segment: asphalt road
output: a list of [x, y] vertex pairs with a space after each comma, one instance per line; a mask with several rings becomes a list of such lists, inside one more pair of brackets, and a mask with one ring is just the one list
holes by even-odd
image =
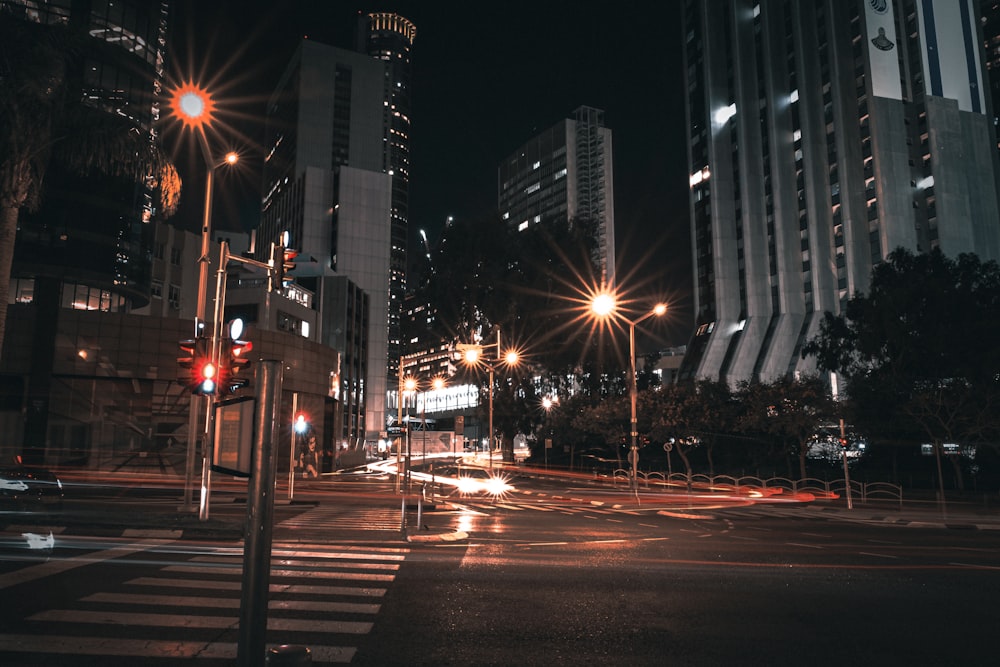
[[[518, 491], [502, 499], [454, 496], [447, 502], [427, 503], [418, 524], [412, 506], [407, 514], [410, 542], [399, 531], [401, 509], [389, 486], [376, 481], [344, 484], [333, 494], [310, 486], [299, 493], [306, 504], [279, 508], [276, 521], [267, 642], [310, 646], [314, 664], [411, 665], [997, 665], [994, 639], [1000, 586], [1000, 532], [845, 520], [793, 506], [718, 506], [643, 495], [641, 504], [617, 490], [518, 480]], [[79, 525], [57, 534], [55, 551], [30, 559], [23, 550], [4, 549], [0, 580], [0, 665], [234, 665], [242, 544], [225, 531], [214, 541], [168, 532], [107, 532], [106, 524], [92, 537]]]

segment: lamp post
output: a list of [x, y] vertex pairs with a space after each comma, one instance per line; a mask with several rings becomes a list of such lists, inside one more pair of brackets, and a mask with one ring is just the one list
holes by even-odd
[[629, 319], [618, 313], [617, 300], [615, 296], [608, 292], [601, 292], [592, 299], [591, 310], [596, 316], [602, 319], [613, 317], [628, 325], [629, 329], [629, 384], [630, 406], [630, 442], [629, 461], [631, 465], [630, 474], [630, 486], [634, 492], [638, 493], [637, 472], [638, 457], [637, 428], [637, 389], [635, 339], [635, 326], [653, 316], [662, 316], [667, 310], [666, 304], [660, 303], [656, 304], [653, 309], [635, 320]]
[[409, 429], [407, 425], [403, 420], [403, 404], [405, 393], [413, 392], [416, 387], [416, 380], [411, 377], [405, 377], [400, 371], [399, 378], [399, 385], [397, 399], [398, 422], [403, 430], [399, 437], [399, 441], [397, 445], [396, 488], [397, 493], [401, 493], [401, 483], [400, 472], [402, 468], [402, 453], [404, 436], [406, 440], [407, 456], [407, 465], [405, 474], [408, 481], [409, 475], [409, 457], [410, 453], [409, 442]]
[[[426, 407], [427, 397], [425, 394], [421, 407], [422, 439], [422, 463], [426, 464]], [[444, 387], [444, 379], [440, 377], [436, 377], [431, 380], [431, 388], [438, 391]]]
[[[197, 135], [200, 148], [206, 165], [205, 200], [201, 232], [201, 250], [199, 258], [199, 278], [195, 320], [195, 338], [201, 336], [206, 320], [209, 272], [214, 173], [219, 166], [237, 164], [239, 157], [235, 152], [229, 152], [221, 163], [214, 159], [206, 137], [206, 129], [213, 121], [214, 102], [206, 90], [191, 83], [185, 83], [173, 92], [171, 106], [175, 115], [187, 129], [191, 129]], [[213, 415], [211, 396], [206, 396], [205, 405], [206, 412], [204, 425], [201, 497], [199, 505], [199, 520], [208, 520], [211, 479], [211, 443]], [[184, 508], [189, 508], [192, 500], [194, 469], [195, 443], [197, 435], [198, 396], [192, 394], [190, 410], [185, 486]], [[212, 332], [212, 357], [217, 363], [219, 354], [219, 330], [216, 322]]]
[[[516, 350], [510, 349], [501, 357], [501, 343], [500, 332], [498, 328], [496, 343], [485, 346], [477, 343], [469, 344], [458, 344], [457, 348], [461, 354], [465, 363], [470, 366], [477, 366], [481, 363], [487, 367], [489, 377], [488, 434], [489, 468], [493, 469], [493, 439], [494, 435], [493, 418], [494, 377], [497, 363], [505, 363], [508, 367], [516, 366], [519, 360], [519, 355]], [[495, 347], [496, 358], [487, 360], [483, 355], [484, 347]]]

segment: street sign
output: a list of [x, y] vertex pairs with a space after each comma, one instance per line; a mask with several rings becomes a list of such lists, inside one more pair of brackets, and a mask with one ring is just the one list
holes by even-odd
[[253, 413], [256, 403], [254, 397], [243, 397], [215, 403], [216, 416], [214, 421], [215, 431], [215, 442], [211, 468], [215, 471], [240, 477], [249, 477], [251, 472], [251, 450], [253, 442]]
[[663, 447], [664, 451], [668, 453], [672, 451], [673, 447], [674, 446], [670, 443], [668, 442], [663, 444]]

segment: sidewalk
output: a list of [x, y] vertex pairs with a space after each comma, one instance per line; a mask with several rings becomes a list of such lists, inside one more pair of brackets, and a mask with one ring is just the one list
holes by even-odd
[[800, 511], [812, 514], [819, 514], [839, 520], [913, 527], [932, 527], [963, 530], [1000, 530], [1000, 508], [991, 508], [966, 501], [948, 500], [943, 506], [932, 500], [878, 501], [863, 503], [855, 501], [852, 509], [848, 509], [846, 499], [842, 498], [834, 501], [816, 501], [802, 507]]

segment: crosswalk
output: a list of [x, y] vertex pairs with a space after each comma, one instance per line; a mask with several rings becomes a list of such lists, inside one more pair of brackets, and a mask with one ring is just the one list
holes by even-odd
[[[61, 603], [58, 608], [39, 609], [14, 626], [0, 631], [0, 664], [62, 664], [60, 656], [100, 656], [102, 665], [142, 664], [156, 657], [183, 661], [196, 660], [198, 665], [230, 665], [236, 659], [243, 555], [242, 548], [162, 541], [136, 554], [136, 563], [153, 564], [139, 575]], [[351, 663], [362, 637], [371, 631], [388, 586], [392, 584], [410, 549], [402, 547], [275, 542], [272, 548], [266, 643], [270, 646], [285, 644], [308, 646], [314, 666]]]
[[309, 531], [329, 529], [336, 530], [391, 531], [400, 532], [400, 509], [389, 507], [342, 506], [333, 503], [318, 505], [310, 510], [284, 520], [278, 526], [296, 531]]

